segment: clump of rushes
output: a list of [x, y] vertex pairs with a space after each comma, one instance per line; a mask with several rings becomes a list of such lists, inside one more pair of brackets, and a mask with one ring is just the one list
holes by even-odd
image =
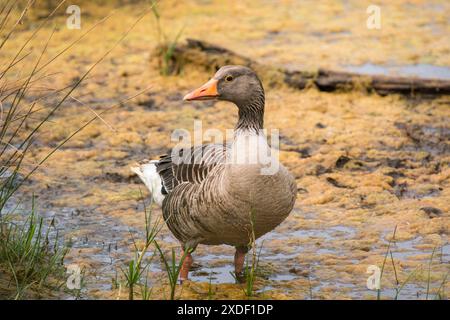
[[183, 255], [177, 264], [176, 256], [174, 247], [171, 250], [171, 260], [169, 261], [160, 247], [156, 240], [154, 243], [157, 250], [164, 265], [167, 277], [169, 281], [170, 291], [170, 300], [175, 300], [175, 295], [178, 279], [181, 269], [181, 268], [187, 253], [192, 249], [186, 248]]
[[20, 225], [4, 219], [0, 219], [0, 270], [6, 278], [7, 288], [0, 287], [0, 298], [8, 291], [10, 295], [2, 298], [19, 299], [33, 297], [28, 292], [34, 293], [34, 297], [39, 297], [41, 291], [49, 290], [54, 291], [61, 287], [65, 282], [65, 270], [63, 261], [68, 249], [58, 245], [58, 236], [57, 231], [55, 239], [50, 239], [49, 234], [54, 227], [53, 219], [45, 231], [43, 218], [37, 216], [34, 201], [33, 202], [31, 212], [24, 224]]
[[[151, 293], [151, 289], [148, 285], [148, 268], [151, 262], [151, 260], [144, 265], [143, 260], [150, 247], [154, 243], [156, 243], [155, 238], [159, 232], [162, 226], [160, 217], [157, 219], [155, 223], [152, 223], [152, 207], [146, 207], [144, 201], [145, 227], [145, 242], [142, 248], [139, 249], [133, 237], [133, 242], [135, 250], [134, 258], [128, 263], [128, 268], [122, 270], [126, 281], [126, 285], [128, 288], [128, 296], [129, 300], [134, 300], [134, 290], [136, 286], [140, 285], [141, 295], [144, 300], [150, 299]], [[142, 282], [142, 276], [145, 271], [147, 271], [144, 284]]]
[[175, 59], [174, 55], [176, 46], [182, 34], [184, 28], [180, 29], [172, 40], [170, 40], [168, 35], [164, 30], [161, 24], [161, 16], [159, 11], [157, 5], [156, 1], [152, 1], [152, 12], [155, 19], [156, 29], [156, 33], [158, 44], [156, 50], [156, 55], [158, 59], [158, 64], [160, 72], [163, 76], [167, 76], [173, 74], [178, 74], [181, 68], [180, 63]]

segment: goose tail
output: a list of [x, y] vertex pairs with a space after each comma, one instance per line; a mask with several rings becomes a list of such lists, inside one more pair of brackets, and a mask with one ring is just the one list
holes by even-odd
[[131, 167], [131, 171], [135, 172], [150, 191], [153, 202], [154, 203], [161, 207], [165, 196], [162, 192], [163, 185], [162, 184], [161, 178], [156, 169], [156, 163], [158, 163], [158, 160], [145, 160]]

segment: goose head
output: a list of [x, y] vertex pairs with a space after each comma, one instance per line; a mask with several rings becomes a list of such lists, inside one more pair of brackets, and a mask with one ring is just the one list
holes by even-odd
[[248, 67], [229, 65], [220, 68], [213, 77], [213, 78], [197, 89], [187, 94], [183, 100], [189, 101], [200, 100], [210, 100], [217, 99], [231, 102], [240, 107], [246, 106], [252, 102], [256, 96], [264, 94], [264, 91], [261, 82], [255, 72]]
[[184, 101], [211, 100], [217, 99], [234, 103], [239, 108], [239, 120], [236, 128], [253, 128], [257, 130], [262, 128], [263, 123], [264, 105], [264, 90], [260, 80], [254, 71], [247, 67], [243, 66], [229, 65], [220, 68], [213, 77], [213, 78], [197, 89], [187, 94], [183, 99]]

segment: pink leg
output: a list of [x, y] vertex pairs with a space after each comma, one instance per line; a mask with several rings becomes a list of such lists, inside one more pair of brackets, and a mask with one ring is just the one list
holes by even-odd
[[[193, 262], [193, 259], [190, 253], [186, 253], [180, 272], [180, 282], [184, 282], [183, 281], [188, 279], [188, 276], [190, 268]], [[182, 255], [184, 255], [184, 249], [182, 252]]]
[[238, 282], [243, 282], [244, 278], [243, 271], [245, 259], [247, 251], [248, 251], [246, 247], [237, 247], [236, 250], [234, 259], [235, 267], [235, 275]]

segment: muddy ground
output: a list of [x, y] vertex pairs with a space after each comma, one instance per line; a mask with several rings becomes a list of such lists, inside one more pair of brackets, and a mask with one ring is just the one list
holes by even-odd
[[[299, 192], [294, 211], [285, 222], [257, 243], [263, 247], [260, 259], [261, 274], [256, 284], [257, 298], [287, 299], [376, 298], [376, 292], [366, 289], [368, 265], [381, 266], [395, 226], [397, 231], [392, 250], [394, 263], [387, 259], [382, 282], [382, 298], [394, 298], [396, 284], [395, 273], [402, 284], [416, 270], [400, 293], [400, 298], [425, 298], [430, 258], [436, 247], [430, 270], [431, 298], [439, 291], [448, 296], [450, 288], [444, 279], [449, 270], [450, 185], [450, 100], [448, 96], [429, 99], [391, 95], [385, 97], [360, 91], [325, 93], [312, 88], [300, 91], [264, 79], [266, 88], [265, 127], [279, 129], [281, 133], [281, 160], [295, 176]], [[76, 263], [85, 269], [82, 298], [127, 298], [127, 289], [116, 285], [122, 278], [121, 269], [133, 254], [132, 238], [142, 239], [144, 219], [141, 191], [147, 201], [148, 192], [128, 168], [137, 160], [159, 156], [173, 146], [169, 134], [178, 127], [193, 131], [193, 120], [202, 120], [204, 128], [232, 129], [237, 117], [236, 107], [224, 102], [185, 103], [181, 100], [185, 93], [201, 84], [211, 76], [195, 66], [186, 65], [178, 76], [160, 76], [157, 61], [151, 57], [159, 38], [150, 12], [75, 91], [38, 137], [30, 164], [39, 160], [54, 146], [94, 116], [91, 108], [98, 113], [150, 86], [145, 93], [108, 111], [69, 142], [48, 161], [22, 190], [24, 200], [34, 191], [42, 215], [56, 218], [58, 228], [71, 247], [66, 264]], [[309, 69], [324, 67], [340, 70], [367, 63], [388, 66], [433, 65], [448, 78], [450, 62], [449, 24], [450, 4], [444, 1], [431, 4], [424, 1], [381, 1], [382, 29], [369, 31], [365, 26], [367, 2], [362, 1], [323, 2], [285, 1], [280, 5], [267, 1], [248, 1], [232, 4], [204, 1], [161, 1], [162, 28], [171, 40], [184, 27], [180, 42], [186, 37], [199, 38], [221, 45], [266, 64]], [[82, 30], [67, 30], [63, 15], [51, 22], [57, 28], [45, 56], [50, 57], [78, 37], [97, 21], [114, 10], [115, 14], [52, 64], [50, 70], [58, 73], [45, 80], [45, 86], [36, 89], [36, 93], [73, 83], [132, 25], [145, 6], [141, 4], [118, 7], [86, 4], [82, 7]], [[225, 246], [210, 247], [199, 246], [194, 256], [196, 264], [191, 281], [184, 284], [176, 295], [188, 299], [207, 299], [210, 280], [214, 299], [244, 297], [242, 289], [231, 277], [233, 249]], [[168, 298], [168, 291], [161, 261], [154, 257], [147, 277], [154, 288], [153, 298]], [[157, 238], [167, 252], [178, 244], [165, 226]], [[36, 22], [30, 20], [14, 41], [18, 43], [30, 35]], [[49, 34], [44, 32], [32, 44], [39, 49]], [[57, 99], [51, 97], [41, 103], [44, 108]], [[154, 216], [162, 215], [160, 209], [154, 208]]]

